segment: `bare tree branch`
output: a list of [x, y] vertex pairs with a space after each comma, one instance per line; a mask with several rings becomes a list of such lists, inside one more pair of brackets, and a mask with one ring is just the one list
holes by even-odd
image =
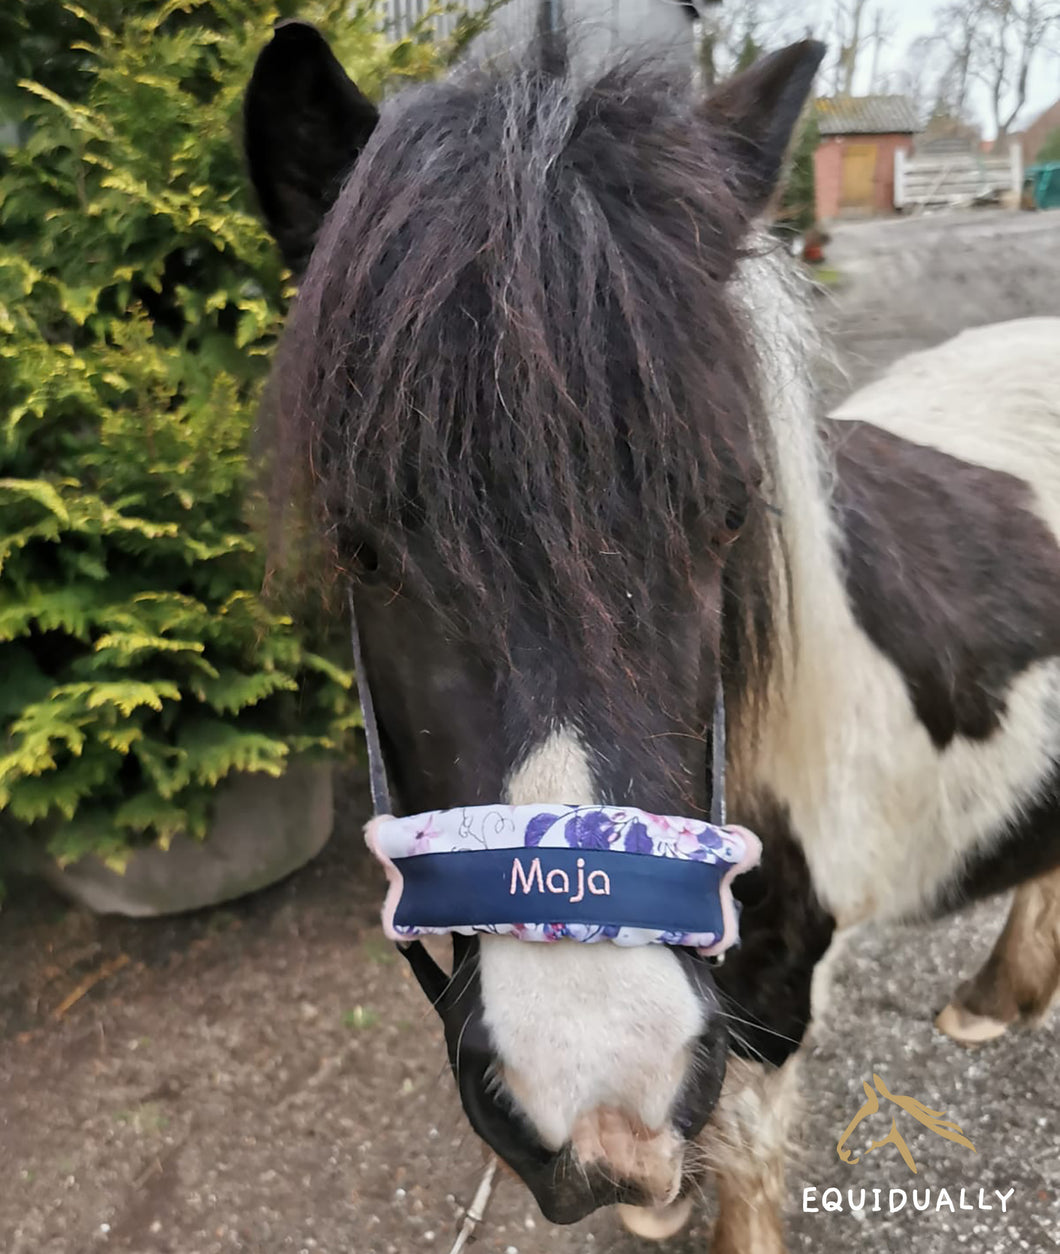
[[952, 0], [936, 12], [937, 32], [934, 38], [945, 51], [947, 62], [940, 84], [940, 95], [953, 115], [962, 118], [967, 112], [972, 83], [978, 81], [985, 90], [999, 146], [1004, 147], [1009, 133], [1026, 104], [1033, 66], [1057, 55], [1060, 36], [1060, 4], [1055, 0]]

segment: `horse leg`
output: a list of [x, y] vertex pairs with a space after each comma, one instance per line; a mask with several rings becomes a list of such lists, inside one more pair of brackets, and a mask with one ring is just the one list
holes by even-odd
[[716, 1180], [718, 1212], [712, 1242], [712, 1254], [784, 1254], [785, 1246], [783, 1233], [784, 1173], [791, 1124], [799, 1108], [797, 1053], [780, 1067], [734, 1058], [730, 1060], [721, 1099], [704, 1137], [708, 1161]]
[[985, 964], [976, 975], [959, 986], [952, 999], [936, 1019], [936, 1027], [961, 1044], [972, 1045], [999, 1037], [1017, 1021], [1032, 1027], [1044, 1017], [1060, 986], [1060, 867], [1017, 888], [1005, 926]]

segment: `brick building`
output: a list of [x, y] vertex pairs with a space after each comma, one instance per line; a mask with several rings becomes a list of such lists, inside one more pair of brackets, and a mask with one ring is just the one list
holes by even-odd
[[869, 216], [891, 213], [894, 208], [894, 171], [896, 150], [911, 151], [914, 136], [921, 128], [913, 102], [901, 94], [872, 96], [819, 98], [814, 105], [821, 140], [814, 157], [817, 219], [827, 221], [842, 216]]
[[1051, 133], [1060, 128], [1060, 99], [1037, 118], [1020, 134], [1012, 137], [1021, 140], [1024, 160], [1027, 165], [1034, 164], [1040, 150]]

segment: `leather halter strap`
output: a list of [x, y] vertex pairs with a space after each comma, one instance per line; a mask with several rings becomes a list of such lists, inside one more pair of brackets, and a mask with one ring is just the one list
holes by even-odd
[[352, 588], [347, 588], [347, 598], [350, 626], [352, 655], [354, 660], [355, 678], [367, 748], [370, 790], [374, 817], [392, 813], [390, 792], [385, 763], [382, 753], [373, 699], [364, 664], [361, 640], [356, 618]]

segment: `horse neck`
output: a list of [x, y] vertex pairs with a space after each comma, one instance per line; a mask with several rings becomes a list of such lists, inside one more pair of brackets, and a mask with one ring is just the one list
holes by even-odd
[[823, 755], [837, 733], [835, 719], [850, 703], [832, 697], [854, 683], [863, 670], [866, 639], [855, 622], [843, 579], [839, 538], [832, 506], [832, 465], [819, 437], [814, 370], [824, 359], [824, 350], [811, 316], [806, 285], [782, 255], [756, 256], [745, 262], [737, 286], [756, 335], [760, 368], [760, 386], [767, 419], [764, 493], [773, 510], [770, 527], [773, 648], [764, 691], [747, 705], [756, 715], [734, 733], [734, 781], [736, 790], [764, 784], [776, 793], [789, 770], [825, 775], [824, 765], [813, 760], [815, 750]]

